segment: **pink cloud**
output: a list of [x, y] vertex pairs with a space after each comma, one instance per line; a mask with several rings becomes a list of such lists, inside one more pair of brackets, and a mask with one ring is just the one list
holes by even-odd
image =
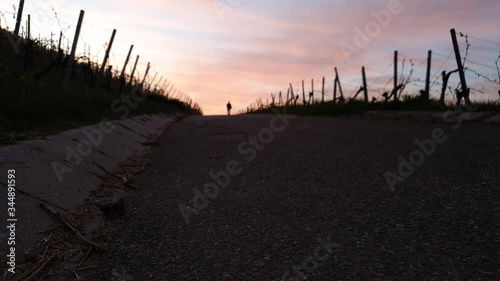
[[[144, 73], [147, 61], [151, 61], [154, 68], [202, 106], [206, 114], [224, 114], [226, 100], [231, 100], [236, 111], [245, 107], [260, 97], [266, 100], [271, 92], [286, 91], [289, 83], [298, 86], [301, 80], [306, 80], [309, 87], [311, 77], [318, 81], [325, 76], [329, 85], [333, 77], [333, 67], [338, 67], [347, 92], [352, 92], [360, 82], [360, 70], [362, 65], [366, 66], [368, 78], [373, 87], [383, 88], [391, 75], [392, 70], [387, 68], [392, 59], [393, 50], [399, 50], [402, 58], [412, 58], [415, 64], [415, 79], [423, 79], [424, 61], [429, 48], [446, 57], [451, 51], [450, 27], [483, 39], [499, 42], [497, 31], [500, 20], [496, 14], [500, 9], [500, 2], [495, 0], [461, 1], [442, 0], [424, 1], [401, 0], [402, 12], [393, 16], [388, 26], [381, 29], [379, 34], [351, 60], [347, 60], [338, 45], [344, 41], [352, 45], [356, 27], [362, 29], [373, 19], [371, 12], [384, 10], [390, 0], [334, 1], [324, 1], [314, 0], [301, 3], [294, 1], [244, 1], [221, 20], [213, 6], [213, 1], [188, 0], [184, 1], [134, 0], [104, 2], [92, 0], [77, 5], [63, 0], [57, 0], [67, 8], [61, 8], [63, 20], [74, 25], [78, 10], [83, 7], [87, 12], [84, 28], [82, 33], [86, 43], [90, 44], [93, 51], [102, 58], [106, 42], [113, 28], [119, 29], [113, 50], [115, 63], [118, 67], [122, 64], [130, 44], [135, 44], [134, 55], [141, 54], [140, 72]], [[475, 48], [471, 57], [484, 65], [491, 61], [492, 52]], [[436, 55], [433, 65], [433, 76], [442, 64], [444, 69], [453, 68], [453, 58], [444, 64], [446, 58]], [[42, 34], [58, 33], [58, 27], [51, 18], [51, 26], [39, 27]], [[491, 83], [485, 85], [483, 80], [470, 78], [473, 84], [493, 90]], [[494, 49], [499, 47], [475, 40], [474, 45]], [[71, 37], [73, 28], [67, 31], [67, 37]], [[30, 13], [35, 14], [35, 10], [30, 8]]]

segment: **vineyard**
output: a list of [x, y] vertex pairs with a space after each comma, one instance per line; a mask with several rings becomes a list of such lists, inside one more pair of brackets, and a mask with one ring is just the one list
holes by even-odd
[[[30, 32], [30, 15], [24, 24], [19, 20], [14, 30], [2, 27], [0, 34], [0, 143], [10, 143], [27, 138], [41, 136], [77, 126], [99, 122], [104, 118], [111, 119], [127, 118], [133, 115], [182, 112], [189, 114], [202, 114], [202, 109], [180, 90], [174, 88], [174, 83], [163, 77], [149, 75], [151, 67], [150, 62], [144, 74], [135, 69], [139, 59], [138, 54], [132, 71], [127, 71], [128, 62], [134, 46], [129, 49], [129, 55], [122, 69], [110, 65], [110, 55], [116, 30], [114, 30], [110, 41], [106, 42], [107, 54], [100, 64], [90, 52], [90, 46], [85, 45], [85, 51], [81, 54], [76, 52], [80, 29], [83, 24], [84, 12], [81, 11], [77, 30], [72, 43], [65, 39], [61, 30], [57, 36], [53, 35], [49, 38], [34, 38]], [[20, 13], [17, 18], [23, 18]]]
[[[334, 68], [334, 77], [310, 80], [291, 83], [286, 88], [270, 94], [268, 98], [259, 98], [240, 113], [262, 112], [277, 107], [289, 107], [295, 112], [307, 114], [333, 114], [356, 113], [368, 110], [438, 110], [458, 106], [464, 103], [473, 103], [483, 110], [499, 110], [500, 98], [500, 43], [472, 36], [465, 33], [452, 30], [452, 34], [455, 39], [449, 47], [449, 53], [444, 53], [428, 51], [427, 58], [413, 58], [406, 54], [395, 51], [393, 60], [386, 66], [384, 71], [376, 75], [366, 72], [364, 65], [360, 70], [360, 76], [358, 81], [348, 80], [341, 80], [340, 69]], [[467, 86], [462, 88], [462, 81]]]

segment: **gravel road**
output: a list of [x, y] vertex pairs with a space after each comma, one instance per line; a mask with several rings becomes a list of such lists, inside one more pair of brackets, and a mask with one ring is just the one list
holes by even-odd
[[101, 257], [103, 266], [93, 280], [327, 280], [500, 280], [500, 126], [443, 124], [423, 122], [259, 115], [221, 117], [190, 117], [175, 124], [164, 134], [149, 166], [136, 182], [142, 188], [127, 204], [127, 213], [119, 222], [110, 254]]

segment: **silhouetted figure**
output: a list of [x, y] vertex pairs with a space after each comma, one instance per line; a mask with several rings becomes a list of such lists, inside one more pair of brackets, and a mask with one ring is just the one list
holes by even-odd
[[226, 106], [227, 108], [227, 109], [228, 116], [232, 114], [230, 112], [232, 108], [232, 106], [230, 102], [229, 100]]

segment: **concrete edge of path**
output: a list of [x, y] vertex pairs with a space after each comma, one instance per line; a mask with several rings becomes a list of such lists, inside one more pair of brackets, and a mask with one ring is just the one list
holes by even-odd
[[[34, 246], [36, 242], [43, 238], [39, 232], [47, 229], [56, 222], [43, 210], [39, 207], [39, 203], [45, 203], [62, 213], [73, 213], [88, 197], [90, 193], [98, 188], [108, 171], [112, 171], [120, 162], [134, 155], [152, 141], [158, 138], [177, 118], [176, 116], [156, 115], [146, 115], [128, 119], [112, 121], [70, 130], [39, 140], [22, 141], [14, 145], [0, 147], [0, 185], [3, 191], [1, 195], [1, 209], [3, 226], [0, 226], [0, 261], [6, 261], [11, 247], [15, 246], [16, 257], [20, 259], [27, 250]], [[8, 181], [9, 170], [15, 170], [15, 205], [9, 206]], [[8, 208], [13, 206], [15, 210], [14, 218], [18, 221], [8, 222], [10, 217]], [[15, 245], [9, 244], [9, 238], [15, 233]], [[15, 231], [11, 231], [7, 228], [11, 223], [15, 223]]]

